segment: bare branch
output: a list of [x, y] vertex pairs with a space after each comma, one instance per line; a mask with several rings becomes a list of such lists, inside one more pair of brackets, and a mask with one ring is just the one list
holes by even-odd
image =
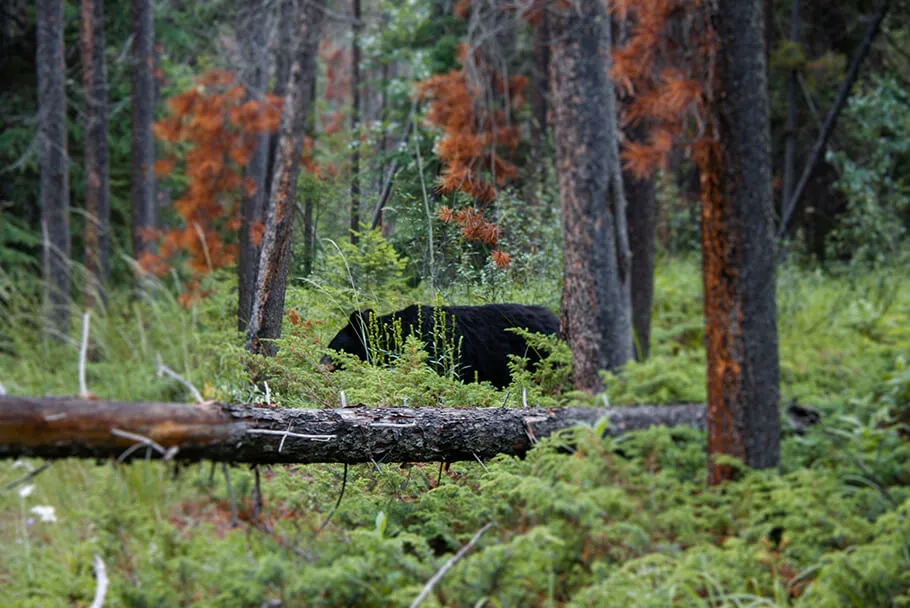
[[86, 310], [83, 315], [82, 336], [80, 351], [78, 372], [79, 380], [79, 393], [82, 398], [87, 398], [88, 394], [86, 382], [86, 361], [89, 337], [90, 311]]
[[412, 603], [409, 608], [417, 608], [426, 598], [442, 577], [460, 560], [467, 554], [485, 532], [494, 525], [492, 521], [480, 529], [465, 546], [461, 549], [451, 558], [443, 566], [427, 583], [422, 591]]

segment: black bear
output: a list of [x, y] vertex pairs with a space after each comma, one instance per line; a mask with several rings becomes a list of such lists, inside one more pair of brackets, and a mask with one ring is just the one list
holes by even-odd
[[[453, 363], [459, 376], [466, 381], [488, 381], [501, 389], [510, 383], [508, 364], [510, 354], [526, 356], [533, 362], [539, 360], [539, 356], [530, 350], [522, 337], [506, 329], [521, 328], [541, 334], [556, 335], [560, 329], [560, 322], [557, 316], [544, 307], [513, 304], [491, 304], [480, 306], [433, 306], [413, 305], [385, 316], [376, 316], [372, 310], [354, 312], [350, 317], [349, 322], [329, 343], [328, 348], [355, 355], [366, 361], [368, 349], [373, 359], [377, 353], [386, 353], [401, 345], [407, 336], [416, 334], [423, 342], [431, 363], [439, 371], [443, 371]], [[321, 363], [331, 365], [331, 359], [325, 356]]]

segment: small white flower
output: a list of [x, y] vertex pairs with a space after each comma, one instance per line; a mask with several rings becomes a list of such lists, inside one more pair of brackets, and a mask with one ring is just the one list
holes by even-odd
[[18, 493], [19, 493], [20, 497], [25, 498], [31, 495], [35, 487], [34, 485], [25, 485], [20, 489]]
[[55, 513], [55, 508], [52, 506], [42, 505], [38, 505], [31, 508], [30, 512], [38, 516], [42, 522], [56, 522], [57, 520]]

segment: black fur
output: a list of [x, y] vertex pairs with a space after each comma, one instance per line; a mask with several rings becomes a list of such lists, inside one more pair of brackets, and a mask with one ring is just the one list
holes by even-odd
[[[446, 344], [460, 344], [459, 376], [466, 381], [488, 381], [501, 389], [509, 384], [508, 354], [525, 355], [533, 362], [539, 360], [539, 356], [529, 349], [523, 338], [505, 329], [516, 327], [543, 334], [554, 335], [559, 334], [560, 324], [558, 317], [544, 307], [513, 304], [492, 304], [481, 306], [445, 306], [435, 308], [437, 320], [440, 309], [446, 313]], [[413, 305], [375, 319], [381, 337], [390, 332], [396, 319], [400, 319], [403, 339], [415, 332], [422, 340], [432, 363], [443, 358], [434, 340], [434, 307]], [[391, 350], [384, 337], [379, 340], [380, 344], [369, 343], [363, 327], [368, 327], [375, 313], [371, 310], [354, 312], [346, 325], [327, 346], [331, 349], [355, 355], [363, 360], [367, 359], [367, 349]], [[331, 360], [325, 357], [323, 363], [330, 364]], [[440, 334], [438, 326], [435, 333]]]

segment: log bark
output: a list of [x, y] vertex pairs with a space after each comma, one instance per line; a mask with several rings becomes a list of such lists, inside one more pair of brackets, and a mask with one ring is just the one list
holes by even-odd
[[38, 398], [2, 396], [0, 400], [0, 458], [36, 457], [49, 458], [137, 458], [169, 456], [178, 461], [212, 460], [261, 464], [284, 463], [340, 463], [461, 461], [490, 458], [498, 454], [522, 456], [535, 442], [558, 431], [581, 424], [593, 425], [606, 416], [610, 420], [603, 433], [612, 436], [657, 425], [705, 428], [705, 407], [700, 404], [598, 408], [572, 407], [554, 409], [530, 408], [383, 408], [291, 409], [242, 405], [153, 403], [88, 400], [73, 398]]

